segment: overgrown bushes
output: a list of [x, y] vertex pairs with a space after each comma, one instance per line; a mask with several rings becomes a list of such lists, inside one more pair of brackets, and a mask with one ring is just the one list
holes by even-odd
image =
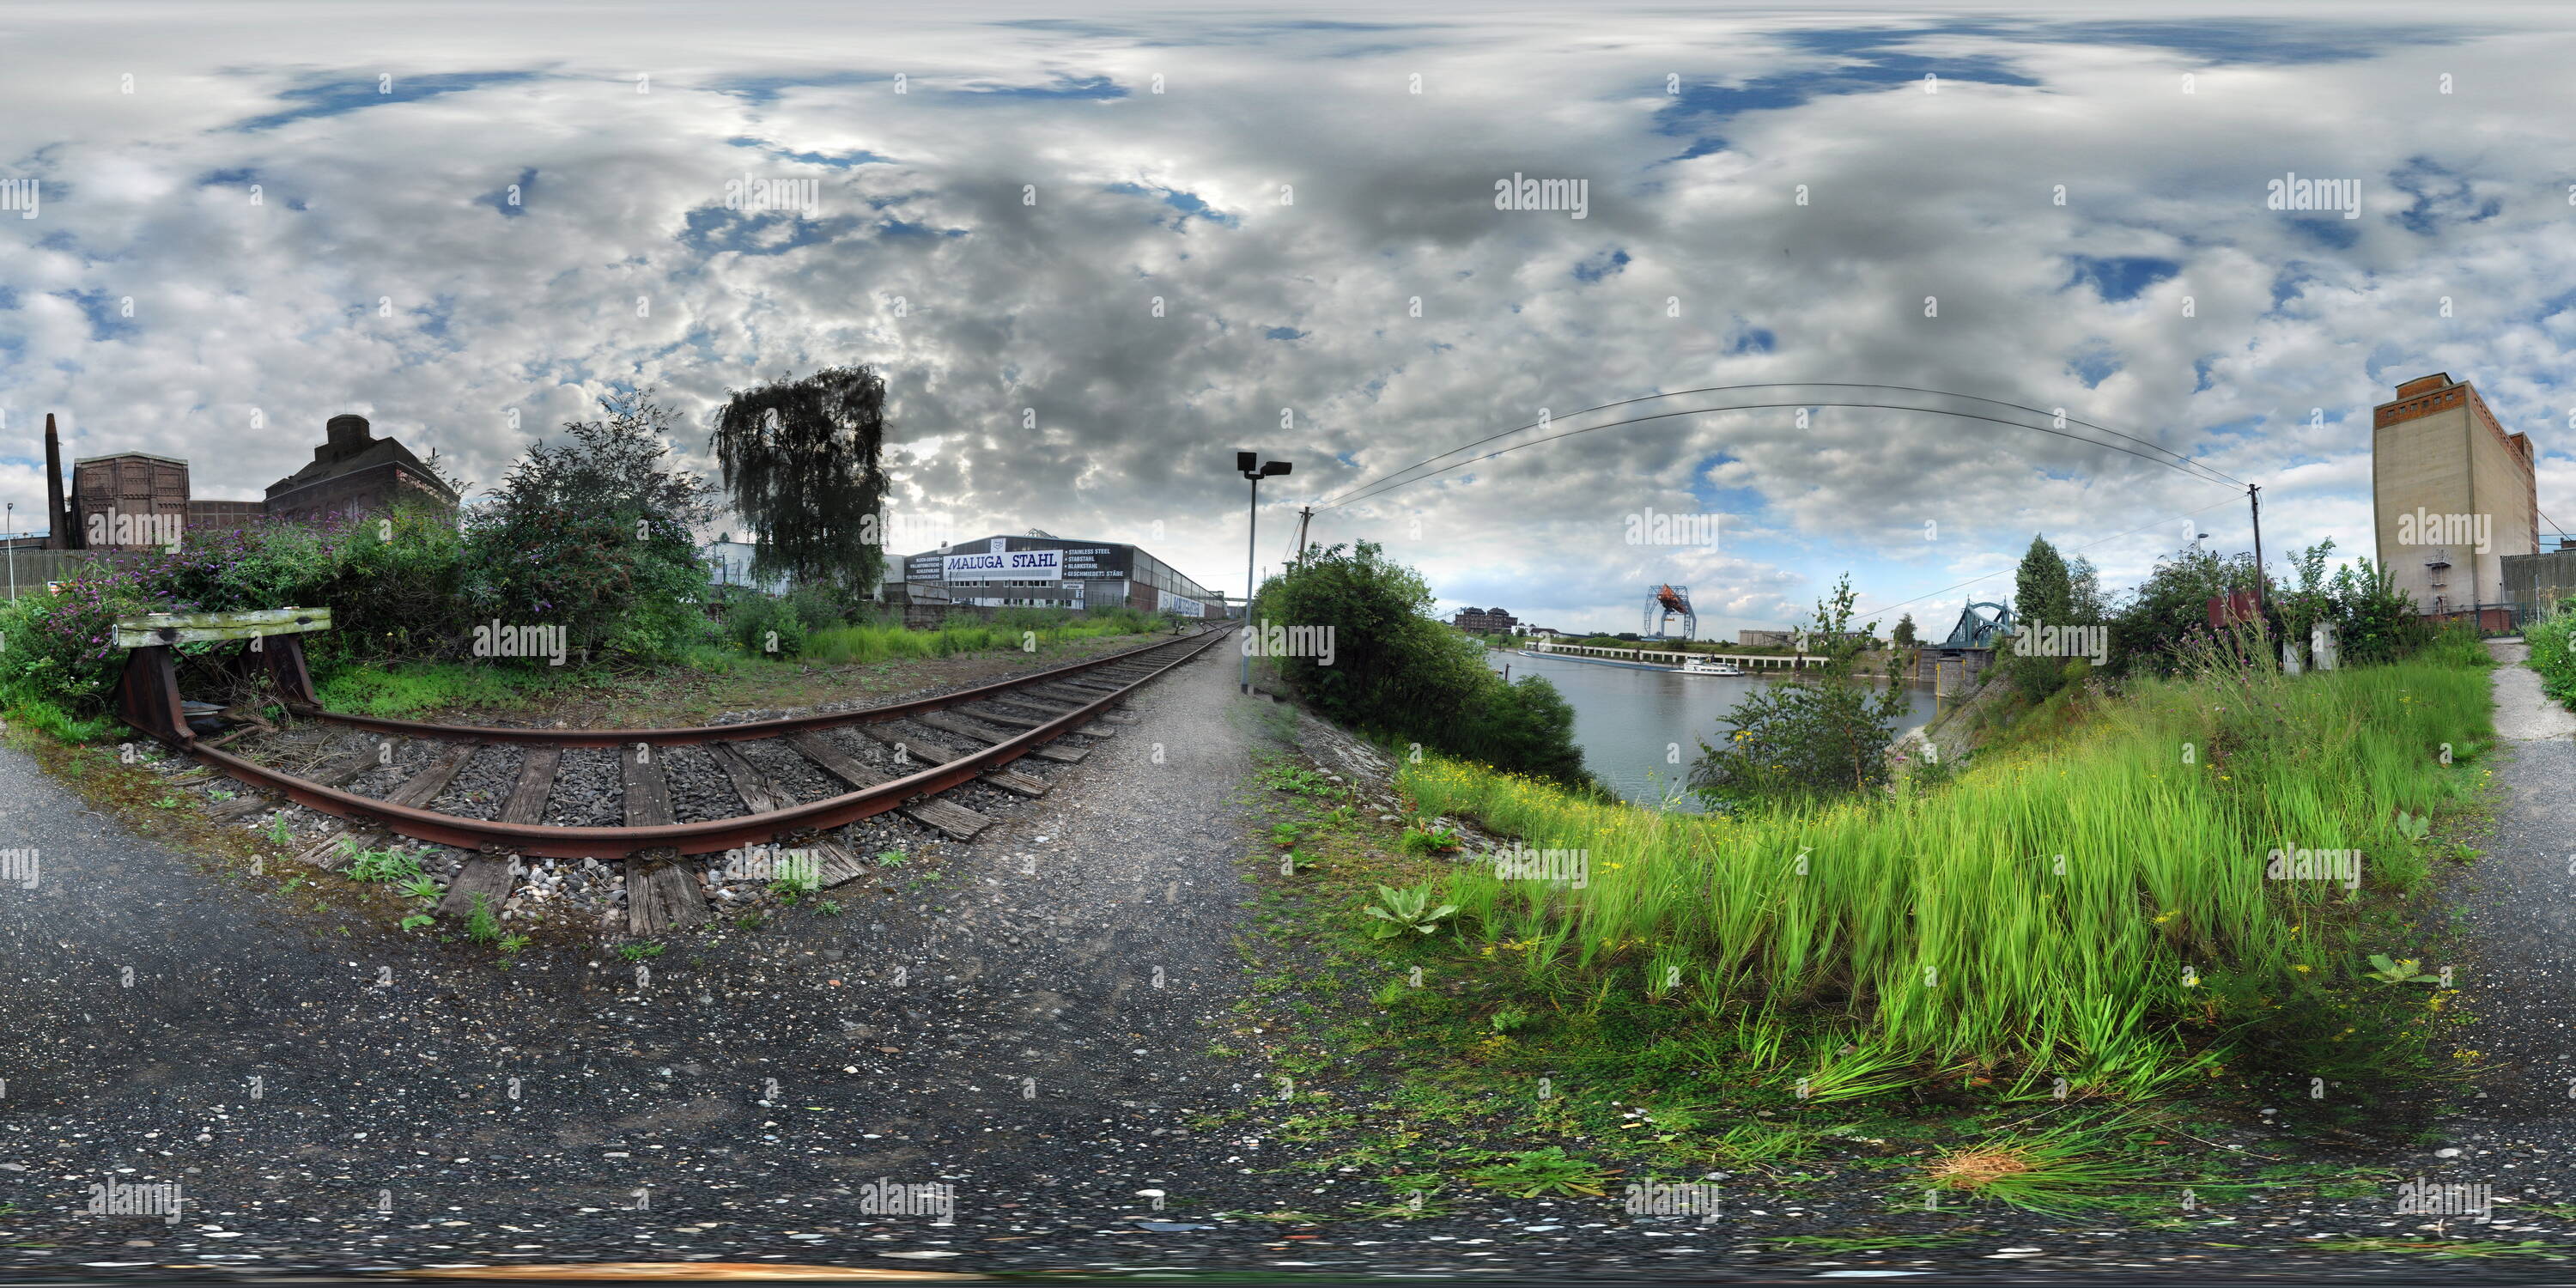
[[[2363, 557], [2325, 577], [2323, 567], [2335, 544], [2330, 539], [2290, 556], [2290, 580], [2272, 582], [2268, 598], [2274, 639], [2288, 639], [2304, 653], [2308, 626], [2321, 620], [2335, 626], [2340, 660], [2357, 665], [2393, 661], [2425, 643], [2432, 633], [2409, 595], [2395, 586], [2392, 574]], [[2205, 552], [2184, 551], [2160, 561], [2148, 578], [2122, 600], [2109, 618], [2111, 667], [2115, 673], [2173, 674], [2181, 654], [2196, 636], [2208, 633], [2208, 600], [2255, 589], [2254, 572], [2246, 565]]]
[[1573, 711], [1549, 681], [1533, 676], [1508, 683], [1486, 665], [1483, 645], [1429, 616], [1433, 596], [1417, 572], [1385, 559], [1380, 545], [1364, 542], [1312, 551], [1259, 589], [1242, 645], [1263, 658], [1302, 699], [1341, 723], [1510, 770], [1565, 783], [1589, 783], [1572, 735]]
[[[342, 667], [388, 662], [457, 661], [473, 657], [478, 625], [561, 628], [567, 653], [669, 657], [709, 638], [711, 629], [697, 602], [706, 582], [689, 533], [707, 518], [706, 489], [694, 476], [665, 467], [659, 437], [669, 418], [640, 394], [606, 400], [607, 420], [567, 425], [568, 445], [532, 447], [501, 485], [457, 520], [427, 506], [310, 522], [271, 521], [237, 531], [192, 534], [179, 549], [91, 564], [56, 594], [25, 594], [0, 612], [0, 682], [16, 706], [46, 703], [75, 723], [102, 714], [124, 659], [109, 630], [114, 617], [144, 612], [226, 612], [294, 606], [331, 608], [334, 628], [306, 639], [319, 679]], [[182, 646], [183, 662], [208, 646]]]
[[2548, 696], [2571, 709], [2576, 709], [2576, 605], [2561, 608], [2551, 616], [2527, 622], [2523, 633], [2529, 648], [2528, 665], [2540, 675], [2543, 687]]

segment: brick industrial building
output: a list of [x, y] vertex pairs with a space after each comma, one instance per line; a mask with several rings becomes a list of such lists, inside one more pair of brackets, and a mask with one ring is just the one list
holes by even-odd
[[888, 600], [900, 599], [908, 608], [1045, 606], [1084, 609], [1124, 605], [1153, 615], [1173, 610], [1189, 617], [1214, 618], [1226, 615], [1222, 593], [1209, 590], [1133, 544], [1027, 535], [986, 537], [906, 556], [886, 571]]
[[1453, 618], [1453, 627], [1473, 633], [1512, 633], [1518, 625], [1518, 618], [1502, 608], [1482, 609], [1471, 607], [1460, 611]]
[[[2377, 562], [2428, 616], [2445, 617], [2498, 608], [2508, 601], [2504, 561], [2540, 551], [2534, 446], [2527, 434], [2505, 432], [2471, 384], [2439, 372], [2397, 385], [2395, 399], [2374, 408], [2372, 471]], [[2491, 624], [2496, 630], [2511, 628], [2499, 611]]]
[[169, 545], [179, 533], [235, 529], [266, 519], [308, 520], [330, 515], [381, 512], [407, 500], [453, 511], [461, 498], [397, 439], [373, 437], [365, 417], [346, 414], [328, 420], [325, 439], [307, 466], [267, 487], [264, 501], [231, 501], [194, 498], [188, 460], [131, 451], [73, 461], [67, 490], [55, 418], [47, 416], [45, 435], [48, 521], [44, 535], [16, 539], [18, 546], [54, 550], [133, 550]]

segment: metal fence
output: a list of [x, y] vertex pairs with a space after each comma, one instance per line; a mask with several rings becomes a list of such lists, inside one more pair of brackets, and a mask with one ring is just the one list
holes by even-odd
[[44, 592], [48, 583], [73, 578], [83, 567], [139, 559], [145, 552], [70, 551], [12, 548], [0, 555], [0, 596], [14, 597], [20, 594]]

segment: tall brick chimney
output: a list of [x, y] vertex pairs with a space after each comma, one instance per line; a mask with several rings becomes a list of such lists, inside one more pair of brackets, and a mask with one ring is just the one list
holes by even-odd
[[54, 414], [47, 413], [45, 423], [45, 439], [48, 513], [48, 535], [45, 548], [59, 550], [78, 548], [71, 543], [79, 536], [68, 520], [65, 512], [64, 481], [59, 438]]

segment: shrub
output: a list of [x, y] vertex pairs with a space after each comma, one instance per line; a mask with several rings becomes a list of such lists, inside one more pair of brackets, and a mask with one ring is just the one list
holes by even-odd
[[2524, 634], [2529, 647], [2528, 665], [2540, 675], [2544, 690], [2549, 696], [2572, 709], [2576, 709], [2576, 604], [2560, 608], [2551, 616], [2526, 623]]
[[797, 585], [786, 595], [784, 601], [804, 630], [820, 630], [847, 624], [852, 613], [839, 588], [824, 584], [806, 583]]
[[484, 505], [469, 510], [465, 532], [470, 548], [460, 585], [472, 618], [494, 617], [510, 624], [562, 625], [574, 647], [660, 658], [705, 636], [705, 620], [698, 606], [706, 581], [690, 532], [711, 517], [710, 488], [695, 475], [664, 464], [671, 417], [643, 390], [601, 399], [606, 420], [565, 424], [566, 446], [532, 445]]
[[809, 631], [790, 600], [756, 596], [735, 602], [728, 615], [725, 626], [736, 644], [746, 652], [758, 656], [778, 658], [796, 657], [805, 652]]
[[1433, 597], [1417, 572], [1386, 560], [1378, 544], [1364, 542], [1312, 551], [1262, 586], [1247, 622], [1246, 648], [1262, 646], [1268, 627], [1324, 628], [1332, 641], [1331, 665], [1318, 656], [1271, 657], [1269, 663], [1298, 696], [1325, 715], [1353, 727], [1431, 746], [1508, 769], [1571, 783], [1586, 783], [1579, 749], [1572, 741], [1572, 710], [1548, 681], [1534, 676], [1508, 684], [1485, 663], [1483, 644], [1428, 616]]
[[128, 575], [111, 569], [92, 579], [71, 582], [60, 594], [30, 592], [0, 607], [0, 685], [11, 691], [11, 706], [29, 707], [42, 703], [71, 720], [104, 712], [124, 660], [124, 651], [114, 646], [112, 622], [118, 616], [140, 610], [144, 601]]
[[2354, 663], [2393, 662], [2430, 640], [2431, 629], [2420, 616], [2411, 596], [2395, 587], [2393, 574], [2364, 557], [2340, 569], [2329, 584], [2332, 610], [2338, 627], [2338, 650], [2341, 660]]
[[[1888, 784], [1893, 768], [1885, 752], [1907, 700], [1900, 680], [1892, 677], [1875, 697], [1852, 673], [1863, 644], [1846, 634], [1854, 596], [1846, 574], [1816, 610], [1814, 637], [1827, 642], [1826, 664], [1814, 672], [1756, 688], [1727, 716], [1732, 728], [1713, 746], [1704, 741], [1689, 776], [1690, 789], [1712, 804], [1739, 806], [1770, 799], [1819, 799], [1877, 792]], [[2021, 659], [2047, 662], [2053, 674], [2063, 667], [2051, 659]]]

